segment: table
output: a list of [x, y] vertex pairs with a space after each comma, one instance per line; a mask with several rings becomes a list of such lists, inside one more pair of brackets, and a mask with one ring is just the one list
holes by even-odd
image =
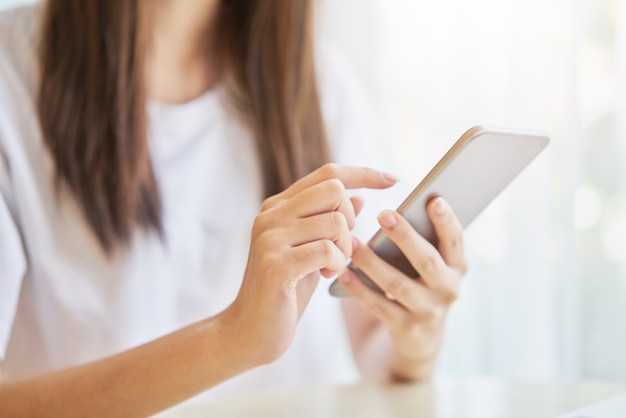
[[216, 401], [174, 409], [158, 416], [197, 418], [201, 417], [300, 418], [409, 418], [494, 418], [498, 417], [515, 418], [528, 418], [555, 417], [563, 413], [626, 391], [626, 384], [616, 384], [597, 382], [559, 383], [536, 383], [516, 382], [493, 379], [437, 379], [433, 381], [415, 384], [387, 385], [366, 382], [348, 385], [318, 386], [261, 392], [250, 395], [227, 398]]

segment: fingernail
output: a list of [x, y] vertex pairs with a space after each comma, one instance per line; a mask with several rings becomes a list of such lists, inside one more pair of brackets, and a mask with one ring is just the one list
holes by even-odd
[[361, 244], [359, 240], [356, 237], [352, 236], [352, 248], [353, 252], [357, 250], [360, 246]]
[[397, 224], [397, 220], [393, 212], [391, 211], [386, 211], [382, 213], [381, 213], [378, 218], [380, 224], [384, 227], [390, 229], [394, 228]]
[[396, 176], [392, 174], [388, 173], [382, 173], [384, 179], [389, 182], [392, 183], [397, 183], [399, 180], [400, 179]]
[[339, 276], [340, 282], [344, 283], [342, 284], [347, 284], [351, 282], [353, 280], [349, 271], [345, 271], [344, 273]]
[[447, 209], [447, 205], [443, 198], [439, 197], [438, 196], [433, 203], [433, 209], [436, 215], [443, 215], [446, 213]]

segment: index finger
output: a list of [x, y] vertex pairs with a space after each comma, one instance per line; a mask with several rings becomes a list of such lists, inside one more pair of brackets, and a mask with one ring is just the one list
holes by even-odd
[[387, 188], [397, 183], [398, 179], [391, 174], [365, 167], [346, 166], [330, 163], [323, 166], [297, 181], [284, 191], [284, 196], [289, 198], [310, 187], [323, 181], [333, 179], [337, 179], [341, 181], [346, 189], [366, 188], [379, 189]]

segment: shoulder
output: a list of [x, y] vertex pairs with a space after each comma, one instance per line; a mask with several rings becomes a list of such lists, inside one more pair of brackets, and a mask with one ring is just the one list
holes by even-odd
[[6, 40], [16, 40], [22, 38], [27, 38], [32, 39], [36, 31], [38, 24], [41, 6], [39, 3], [35, 3], [13, 8], [6, 10], [0, 11], [0, 35], [3, 46], [6, 46]]
[[20, 121], [31, 117], [36, 93], [38, 73], [37, 44], [37, 38], [39, 23], [39, 5], [28, 5], [5, 11], [0, 12], [0, 151], [8, 152], [7, 148], [11, 138], [16, 136], [16, 126]]
[[24, 85], [30, 90], [34, 88], [37, 65], [36, 61], [37, 39], [39, 24], [40, 4], [33, 4], [0, 12], [0, 82]]
[[36, 39], [37, 31], [39, 27], [40, 11], [42, 6], [37, 3], [0, 11], [0, 47], [5, 54], [15, 54], [19, 55], [21, 50], [26, 47], [26, 49], [33, 49]]

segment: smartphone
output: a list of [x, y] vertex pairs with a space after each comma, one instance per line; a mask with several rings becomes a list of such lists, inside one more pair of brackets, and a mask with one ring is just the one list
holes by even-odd
[[[447, 200], [464, 228], [468, 226], [506, 187], [550, 142], [547, 132], [486, 126], [475, 126], [464, 133], [397, 209], [421, 235], [437, 247], [437, 237], [426, 211], [427, 202], [439, 195]], [[394, 243], [379, 230], [371, 239], [368, 244], [380, 257], [410, 277], [418, 278], [419, 274]], [[328, 290], [331, 295], [339, 297], [349, 296], [339, 281], [335, 279]], [[378, 291], [382, 290], [365, 274], [351, 263], [347, 266], [354, 271], [366, 284]]]

